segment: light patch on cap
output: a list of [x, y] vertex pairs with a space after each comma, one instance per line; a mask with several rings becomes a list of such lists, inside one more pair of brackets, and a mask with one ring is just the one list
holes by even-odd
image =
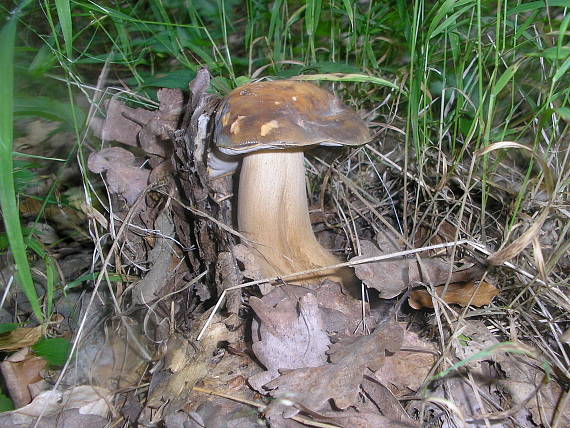
[[260, 129], [260, 134], [261, 136], [265, 136], [274, 129], [279, 128], [279, 124], [276, 120], [272, 120], [262, 125]]
[[240, 116], [242, 115], [238, 116], [236, 120], [231, 124], [230, 129], [230, 133], [233, 134], [238, 134], [240, 130], [240, 126], [239, 122], [247, 116]]
[[292, 99], [293, 101], [297, 101], [297, 97], [295, 96], [293, 96]]
[[226, 113], [222, 116], [222, 124], [223, 126], [227, 126], [229, 122], [230, 116], [230, 112]]

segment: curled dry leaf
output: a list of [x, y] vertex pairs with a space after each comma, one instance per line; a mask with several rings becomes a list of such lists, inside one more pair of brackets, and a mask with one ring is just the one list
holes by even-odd
[[[490, 304], [492, 301], [500, 292], [495, 286], [485, 281], [481, 281], [478, 283], [473, 281], [466, 283], [453, 283], [448, 286], [445, 295], [442, 296], [445, 286], [436, 286], [436, 294], [448, 304], [457, 304], [464, 307], [469, 304], [479, 307]], [[425, 290], [415, 290], [410, 293], [409, 302], [410, 306], [415, 309], [428, 308], [433, 308], [433, 302], [430, 293]]]
[[135, 160], [135, 156], [130, 152], [120, 147], [112, 147], [90, 154], [88, 161], [88, 166], [89, 170], [95, 173], [101, 173], [106, 172], [107, 185], [111, 193], [123, 196], [129, 206], [133, 205], [139, 195], [143, 192], [147, 185], [150, 171], [146, 169], [141, 169]]

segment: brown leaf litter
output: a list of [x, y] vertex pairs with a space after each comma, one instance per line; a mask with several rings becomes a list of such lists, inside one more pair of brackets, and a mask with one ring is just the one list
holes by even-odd
[[[379, 325], [372, 334], [364, 336], [354, 336], [356, 324], [349, 321], [356, 319], [362, 309], [358, 304], [352, 305], [344, 302], [351, 297], [342, 294], [339, 284], [328, 282], [315, 291], [301, 287], [285, 285], [275, 289], [261, 299], [250, 297], [250, 304], [256, 315], [252, 328], [253, 345], [252, 350], [267, 370], [249, 378], [249, 383], [260, 392], [291, 401], [292, 405], [279, 400], [270, 405], [265, 411], [266, 416], [273, 422], [283, 417], [290, 418], [300, 411], [307, 411], [311, 414], [342, 424], [341, 420], [350, 420], [354, 417], [363, 419], [357, 426], [374, 426], [373, 422], [379, 414], [366, 416], [358, 402], [359, 390], [367, 370], [378, 371], [387, 359], [386, 352], [392, 354], [400, 348], [404, 330], [394, 324]], [[337, 412], [357, 405], [359, 416]], [[329, 337], [333, 330], [336, 342], [331, 344]], [[338, 327], [342, 323], [344, 327], [338, 335]], [[330, 400], [334, 402], [334, 408], [330, 408]], [[343, 322], [339, 323], [339, 314]]]
[[[509, 365], [510, 355], [465, 365], [472, 373], [459, 370], [446, 378], [430, 382], [430, 377], [456, 362], [470, 357], [457, 351], [466, 345], [454, 336], [445, 352], [394, 320], [394, 314], [371, 317], [368, 304], [344, 294], [337, 283], [326, 282], [313, 290], [284, 284], [279, 287], [260, 287], [261, 295], [255, 290], [233, 290], [225, 303], [224, 317], [218, 316], [202, 342], [194, 339], [208, 316], [211, 299], [248, 278], [259, 280], [263, 276], [240, 237], [230, 226], [234, 216], [231, 199], [234, 188], [231, 176], [209, 176], [211, 116], [220, 98], [207, 92], [211, 76], [202, 69], [190, 86], [190, 96], [185, 108], [181, 91], [163, 90], [158, 93], [160, 107], [154, 113], [128, 107], [115, 98], [110, 102], [106, 119], [94, 125], [101, 137], [138, 148], [133, 152], [110, 146], [90, 155], [89, 169], [104, 173], [115, 216], [98, 223], [110, 230], [114, 223], [129, 222], [116, 259], [118, 271], [140, 271], [141, 280], [117, 294], [122, 301], [134, 303], [133, 310], [143, 307], [145, 313], [133, 314], [147, 335], [159, 345], [147, 372], [139, 381], [130, 376], [121, 387], [131, 382], [133, 389], [117, 395], [122, 419], [132, 424], [178, 426], [219, 426], [229, 422], [246, 426], [256, 423], [258, 411], [264, 414], [271, 427], [300, 426], [301, 421], [347, 427], [415, 426], [414, 420], [459, 423], [460, 419], [439, 417], [441, 408], [431, 404], [440, 400], [454, 400], [468, 422], [484, 413], [499, 420], [500, 412], [516, 409], [502, 419], [516, 418], [521, 424], [524, 405], [531, 406], [525, 415], [535, 421], [550, 420], [557, 391], [552, 382], [544, 386], [534, 398], [528, 399], [533, 381], [540, 383], [542, 373], [534, 361], [523, 369]], [[417, 287], [428, 287], [449, 304], [480, 306], [490, 303], [497, 293], [488, 276], [480, 283], [485, 268], [474, 259], [464, 258], [452, 264], [449, 255], [442, 252], [415, 258], [399, 258], [355, 266], [357, 276], [383, 299], [391, 299], [409, 290], [410, 306], [430, 308], [433, 296]], [[360, 259], [402, 251], [404, 244], [387, 233], [379, 233], [375, 239], [360, 240]], [[443, 222], [436, 237], [417, 232], [416, 245], [440, 240], [452, 241], [457, 229], [449, 223]], [[255, 314], [250, 330], [242, 314], [244, 300]], [[115, 366], [107, 364], [101, 375], [112, 379]], [[547, 402], [545, 416], [532, 400]], [[474, 343], [476, 334], [463, 332]], [[143, 358], [138, 360], [141, 367], [150, 363]], [[522, 387], [514, 379], [524, 379]]]

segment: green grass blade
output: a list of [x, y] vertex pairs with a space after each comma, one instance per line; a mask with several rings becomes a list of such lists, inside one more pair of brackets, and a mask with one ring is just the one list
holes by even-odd
[[311, 61], [316, 62], [315, 40], [317, 28], [319, 23], [322, 4], [321, 0], [307, 0], [307, 7], [305, 11], [305, 26], [306, 30], [309, 40], [309, 48], [311, 56]]
[[518, 63], [513, 64], [507, 68], [497, 81], [497, 82], [491, 91], [491, 96], [495, 98], [514, 76], [520, 65], [520, 62], [516, 62]]
[[431, 377], [431, 380], [441, 379], [450, 373], [462, 367], [471, 362], [492, 357], [498, 352], [502, 352], [515, 354], [526, 355], [533, 358], [538, 358], [529, 350], [516, 343], [506, 341], [508, 342], [497, 343], [466, 358], [456, 363], [447, 369]]
[[565, 76], [567, 72], [570, 67], [570, 57], [568, 57], [562, 64], [553, 77], [553, 83], [557, 82], [559, 80], [564, 76]]
[[349, 18], [351, 26], [351, 31], [354, 31], [355, 25], [355, 16], [353, 6], [350, 1], [351, 0], [343, 0], [343, 4]]
[[46, 306], [46, 319], [49, 319], [52, 314], [53, 303], [55, 292], [55, 285], [57, 281], [57, 273], [54, 259], [51, 256], [44, 248], [41, 242], [31, 236], [26, 242], [29, 249], [36, 253], [36, 255], [44, 261], [46, 278], [46, 294], [45, 298]]
[[71, 12], [70, 4], [69, 0], [56, 0], [55, 2], [58, 16], [62, 31], [65, 45], [65, 49], [67, 57], [70, 61], [72, 58], [72, 54], [73, 32]]
[[13, 172], [13, 159], [12, 155], [13, 143], [13, 121], [14, 55], [17, 20], [18, 17], [16, 13], [2, 29], [0, 33], [0, 78], [1, 83], [0, 88], [0, 205], [10, 246], [17, 268], [17, 277], [24, 292], [30, 303], [35, 316], [40, 322], [44, 319], [33, 280], [26, 252], [16, 199]]
[[300, 75], [291, 77], [291, 80], [302, 80], [311, 81], [315, 80], [330, 81], [358, 82], [365, 83], [371, 83], [382, 86], [386, 86], [397, 90], [400, 88], [393, 83], [385, 79], [370, 75], [349, 73], [332, 73], [328, 74], [322, 74]]

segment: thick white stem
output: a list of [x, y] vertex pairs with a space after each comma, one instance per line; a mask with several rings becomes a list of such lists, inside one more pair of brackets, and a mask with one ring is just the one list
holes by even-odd
[[[259, 264], [267, 276], [283, 275], [338, 263], [338, 259], [321, 246], [317, 241], [312, 230], [308, 210], [305, 182], [304, 155], [302, 151], [268, 151], [250, 153], [244, 157], [240, 178], [238, 204], [238, 220], [240, 232], [253, 241], [250, 245], [254, 250]], [[353, 274], [349, 269], [327, 271], [290, 281], [296, 284], [315, 285], [326, 278], [341, 282], [348, 286], [347, 282], [353, 282]]]

